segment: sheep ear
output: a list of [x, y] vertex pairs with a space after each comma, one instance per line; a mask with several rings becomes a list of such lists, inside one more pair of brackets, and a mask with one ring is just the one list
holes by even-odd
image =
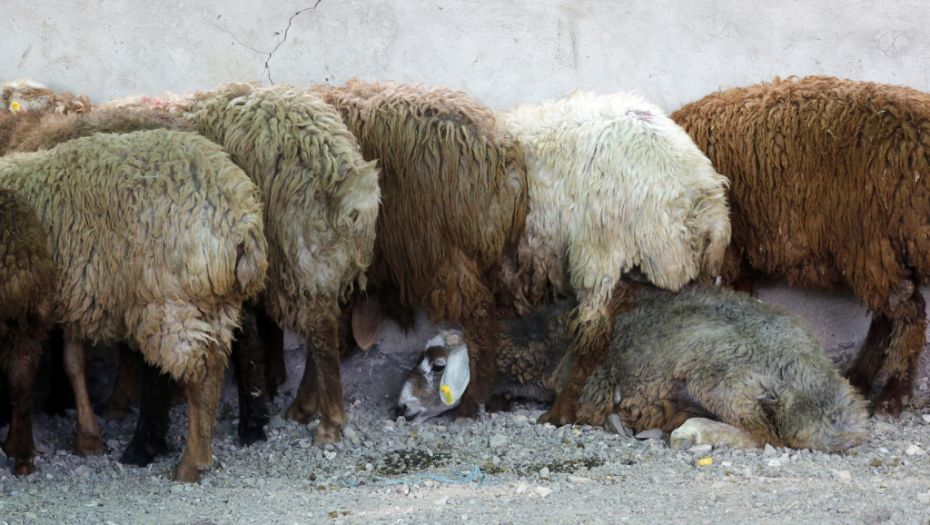
[[763, 412], [770, 419], [774, 419], [781, 407], [780, 401], [773, 396], [767, 394], [763, 394], [758, 398], [758, 402]]
[[470, 377], [469, 359], [466, 345], [460, 344], [450, 351], [440, 382], [440, 390], [439, 395], [444, 405], [449, 406], [457, 404], [469, 383]]
[[382, 320], [382, 314], [379, 300], [377, 296], [370, 296], [366, 297], [360, 297], [353, 306], [351, 320], [353, 335], [359, 347], [366, 351], [370, 349], [375, 341], [379, 333]]

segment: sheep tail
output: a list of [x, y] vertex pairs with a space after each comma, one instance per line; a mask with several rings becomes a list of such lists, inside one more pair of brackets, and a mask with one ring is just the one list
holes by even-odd
[[264, 237], [256, 234], [261, 232], [249, 231], [245, 240], [236, 246], [236, 279], [243, 294], [247, 297], [255, 297], [264, 287], [264, 278], [267, 266]]

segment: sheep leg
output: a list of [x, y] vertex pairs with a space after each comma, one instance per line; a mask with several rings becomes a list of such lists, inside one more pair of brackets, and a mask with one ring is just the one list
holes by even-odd
[[750, 434], [731, 425], [705, 418], [694, 417], [687, 420], [670, 434], [670, 448], [677, 450], [686, 449], [693, 445], [710, 444], [716, 447], [724, 445], [736, 448], [753, 448], [760, 445]]
[[250, 445], [258, 441], [267, 441], [267, 436], [263, 428], [269, 421], [269, 397], [266, 389], [269, 383], [265, 379], [265, 349], [260, 340], [255, 316], [251, 314], [252, 309], [243, 309], [242, 326], [237, 338], [232, 344], [231, 360], [237, 385], [240, 415], [238, 429], [238, 435], [243, 444]]
[[265, 341], [264, 361], [265, 365], [265, 374], [267, 382], [267, 390], [269, 401], [277, 395], [277, 388], [287, 380], [284, 356], [284, 331], [265, 313], [264, 308], [254, 308], [259, 341]]
[[310, 352], [308, 343], [304, 372], [295, 399], [287, 410], [285, 417], [302, 425], [308, 424], [314, 415], [318, 413], [318, 386], [316, 366]]
[[478, 413], [480, 404], [486, 402], [499, 374], [498, 361], [500, 335], [502, 329], [499, 319], [484, 316], [476, 316], [467, 318], [463, 324], [463, 337], [467, 346], [471, 380], [461, 399], [457, 412], [460, 417], [475, 417]]
[[27, 475], [35, 472], [34, 459], [34, 447], [31, 416], [33, 404], [32, 389], [42, 349], [39, 341], [31, 338], [20, 337], [13, 346], [2, 350], [4, 370], [8, 379], [8, 385], [13, 409], [7, 438], [1, 447], [7, 456], [15, 459], [14, 474], [19, 475]]
[[156, 367], [148, 364], [143, 361], [141, 371], [142, 389], [140, 403], [140, 411], [133, 439], [124, 451], [120, 459], [121, 463], [144, 467], [151, 463], [157, 455], [165, 453], [169, 450], [166, 440], [168, 428], [172, 396], [177, 384], [169, 374], [163, 373]]
[[83, 343], [66, 337], [64, 344], [64, 356], [65, 370], [75, 394], [78, 417], [74, 446], [76, 452], [83, 456], [98, 454], [103, 450], [99, 427], [92, 411], [85, 380], [85, 366]]
[[103, 418], [107, 420], [117, 419], [130, 414], [132, 405], [139, 400], [139, 393], [137, 369], [142, 361], [141, 354], [132, 350], [127, 343], [120, 343], [118, 369], [113, 392], [107, 402], [102, 414]]
[[862, 395], [868, 399], [872, 389], [872, 384], [883, 362], [884, 356], [884, 349], [887, 345], [892, 332], [893, 323], [891, 319], [878, 311], [874, 311], [867, 336], [855, 359], [846, 374], [851, 385]]
[[892, 329], [885, 354], [886, 358], [883, 369], [885, 376], [882, 389], [874, 401], [874, 409], [876, 413], [884, 413], [896, 417], [900, 416], [905, 401], [911, 394], [925, 340], [926, 321], [925, 302], [919, 290], [915, 289], [910, 298], [898, 306], [899, 316], [892, 320]]
[[189, 424], [187, 442], [183, 456], [177, 468], [177, 480], [183, 482], [198, 482], [200, 478], [200, 470], [210, 467], [212, 463], [212, 439], [222, 386], [224, 370], [220, 363], [208, 359], [203, 380], [196, 382], [187, 382]]
[[576, 331], [577, 335], [569, 350], [576, 356], [564, 386], [559, 392], [552, 407], [538, 419], [538, 424], [550, 423], [557, 426], [575, 423], [581, 417], [589, 424], [602, 424], [606, 414], [601, 411], [581, 414], [579, 410], [579, 398], [588, 379], [601, 363], [606, 355], [610, 340], [611, 332], [610, 325], [606, 322], [585, 323]]

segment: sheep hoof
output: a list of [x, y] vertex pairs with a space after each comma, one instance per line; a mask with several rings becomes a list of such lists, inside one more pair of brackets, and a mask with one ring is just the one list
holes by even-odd
[[196, 467], [191, 467], [182, 462], [178, 465], [176, 473], [176, 480], [180, 482], [191, 483], [196, 483], [200, 481], [201, 475], [200, 469]]
[[328, 444], [337, 444], [340, 440], [340, 427], [333, 424], [321, 421], [317, 429], [314, 441], [314, 445], [321, 448]]
[[286, 419], [293, 421], [301, 425], [306, 425], [311, 421], [313, 413], [302, 410], [297, 404], [296, 399], [288, 409], [285, 416]]
[[17, 460], [15, 464], [14, 471], [14, 475], [19, 476], [28, 475], [36, 472], [36, 468], [32, 461], [23, 461]]
[[267, 420], [263, 422], [250, 421], [246, 423], [240, 422], [238, 430], [239, 438], [243, 445], [248, 446], [252, 445], [260, 441], [267, 441], [268, 439], [267, 435], [263, 427]]
[[554, 405], [550, 410], [541, 415], [537, 421], [537, 424], [542, 424], [549, 423], [556, 426], [562, 426], [572, 424], [575, 422], [575, 416], [572, 410], [567, 413], [559, 410]]
[[141, 440], [134, 437], [121, 456], [119, 461], [123, 464], [144, 467], [153, 462], [156, 455], [163, 454], [169, 450], [167, 444], [163, 439], [153, 436], [148, 436]]
[[886, 414], [894, 418], [898, 418], [903, 410], [903, 403], [901, 397], [893, 394], [888, 396], [886, 396], [884, 392], [875, 399], [874, 406], [874, 414]]
[[74, 449], [77, 455], [84, 456], [97, 455], [103, 452], [103, 445], [99, 435], [87, 435], [79, 431], [75, 435]]

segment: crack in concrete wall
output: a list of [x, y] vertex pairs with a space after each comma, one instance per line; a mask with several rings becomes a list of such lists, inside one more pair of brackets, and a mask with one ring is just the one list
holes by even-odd
[[287, 39], [288, 32], [292, 24], [292, 22], [297, 16], [306, 11], [311, 10], [315, 10], [322, 0], [317, 0], [313, 6], [299, 10], [288, 19], [287, 27], [285, 28], [283, 38], [268, 55], [268, 57], [265, 62], [265, 66], [261, 78], [262, 80], [267, 73], [268, 80], [271, 85], [274, 85], [272, 77], [269, 63], [273, 55], [278, 49]]

